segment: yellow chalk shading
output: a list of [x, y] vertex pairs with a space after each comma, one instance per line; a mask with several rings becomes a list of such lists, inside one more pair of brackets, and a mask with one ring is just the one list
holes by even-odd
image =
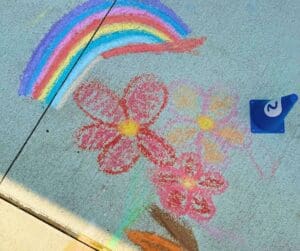
[[131, 22], [126, 22], [122, 23], [117, 23], [113, 24], [103, 25], [101, 29], [97, 32], [95, 37], [97, 38], [104, 35], [116, 32], [128, 30], [134, 30], [143, 31], [153, 35], [160, 38], [160, 39], [164, 41], [171, 42], [172, 40], [169, 36], [158, 30], [150, 26], [144, 24]]
[[[92, 31], [89, 33], [77, 43], [60, 64], [43, 90], [38, 98], [38, 100], [42, 101], [46, 99], [48, 94], [52, 89], [56, 83], [57, 79], [58, 79], [65, 68], [68, 67], [73, 58], [80, 50], [86, 46], [93, 35], [94, 31]], [[157, 37], [165, 41], [169, 42], [172, 40], [168, 36], [152, 27], [146, 25], [142, 25], [138, 23], [117, 23], [115, 24], [104, 25], [96, 34], [93, 39], [93, 41], [99, 38], [99, 37], [107, 35], [116, 32], [128, 30], [135, 30], [144, 31]]]
[[192, 189], [197, 186], [197, 182], [196, 180], [189, 177], [187, 177], [181, 180], [180, 181], [180, 182], [183, 186], [185, 188], [188, 190]]
[[118, 124], [118, 130], [122, 136], [131, 137], [136, 136], [139, 131], [139, 124], [135, 121], [131, 119], [129, 119], [124, 121], [123, 121]]
[[215, 124], [214, 120], [207, 116], [200, 116], [197, 118], [197, 122], [200, 129], [204, 131], [211, 131], [213, 128], [214, 130]]

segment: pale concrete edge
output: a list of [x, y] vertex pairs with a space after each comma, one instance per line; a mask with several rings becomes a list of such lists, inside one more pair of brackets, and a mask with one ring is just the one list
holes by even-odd
[[[113, 236], [107, 232], [85, 221], [71, 212], [48, 200], [36, 194], [24, 187], [7, 178], [6, 178], [0, 186], [0, 198], [12, 204], [58, 230], [66, 234], [84, 244], [96, 250], [107, 251], [112, 250], [108, 247], [111, 242]], [[121, 240], [116, 248], [114, 245], [114, 251], [126, 251], [139, 250], [134, 247], [122, 241]]]

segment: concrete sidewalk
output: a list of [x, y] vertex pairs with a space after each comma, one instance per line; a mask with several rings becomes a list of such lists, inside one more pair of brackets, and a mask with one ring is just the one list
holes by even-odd
[[[175, 247], [187, 245], [180, 237], [189, 235], [195, 244], [191, 250], [204, 251], [300, 250], [299, 217], [300, 110], [298, 102], [287, 117], [284, 134], [255, 135], [250, 133], [249, 112], [249, 99], [271, 99], [294, 93], [300, 94], [300, 0], [294, 0], [80, 0], [1, 0], [0, 15], [0, 178], [0, 195], [31, 214], [27, 214], [1, 200], [0, 229], [0, 251], [40, 251], [72, 249], [78, 239], [96, 250], [108, 247], [114, 251], [132, 251], [144, 246], [151, 248], [151, 243]], [[168, 215], [167, 225], [155, 219], [150, 211], [154, 205]], [[179, 235], [173, 232], [184, 223], [188, 226]], [[38, 221], [33, 215], [48, 223]], [[52, 107], [52, 100], [58, 106]]]
[[0, 235], [0, 251], [40, 251], [44, 250], [51, 251], [90, 251], [94, 250], [57, 230], [49, 225], [41, 221], [20, 209], [0, 198], [0, 226], [1, 230]]

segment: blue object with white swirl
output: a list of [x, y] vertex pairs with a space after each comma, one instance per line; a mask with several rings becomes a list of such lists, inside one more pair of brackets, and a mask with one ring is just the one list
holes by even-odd
[[285, 96], [278, 99], [272, 100], [250, 100], [250, 109], [251, 133], [284, 133], [285, 131], [284, 120], [287, 115], [298, 100], [298, 96], [295, 94], [290, 94], [292, 95]]

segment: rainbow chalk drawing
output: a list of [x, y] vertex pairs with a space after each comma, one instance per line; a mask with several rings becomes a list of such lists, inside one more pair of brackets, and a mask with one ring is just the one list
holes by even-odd
[[284, 120], [287, 115], [298, 100], [298, 96], [296, 94], [292, 94], [287, 96], [282, 97], [276, 100], [250, 100], [250, 108], [251, 130], [252, 133], [284, 133], [285, 131]]
[[[72, 92], [87, 68], [96, 61], [130, 53], [143, 53], [147, 52], [158, 53], [168, 52], [177, 53], [191, 52], [205, 42], [205, 37], [197, 38], [187, 38], [190, 30], [175, 13], [157, 0], [134, 1], [130, 0], [118, 0], [110, 11], [112, 1], [102, 0], [90, 0], [78, 6], [55, 23], [34, 51], [23, 73], [19, 90], [19, 95], [28, 96], [57, 108], [61, 106]], [[99, 30], [98, 28], [103, 18], [105, 18]]]

